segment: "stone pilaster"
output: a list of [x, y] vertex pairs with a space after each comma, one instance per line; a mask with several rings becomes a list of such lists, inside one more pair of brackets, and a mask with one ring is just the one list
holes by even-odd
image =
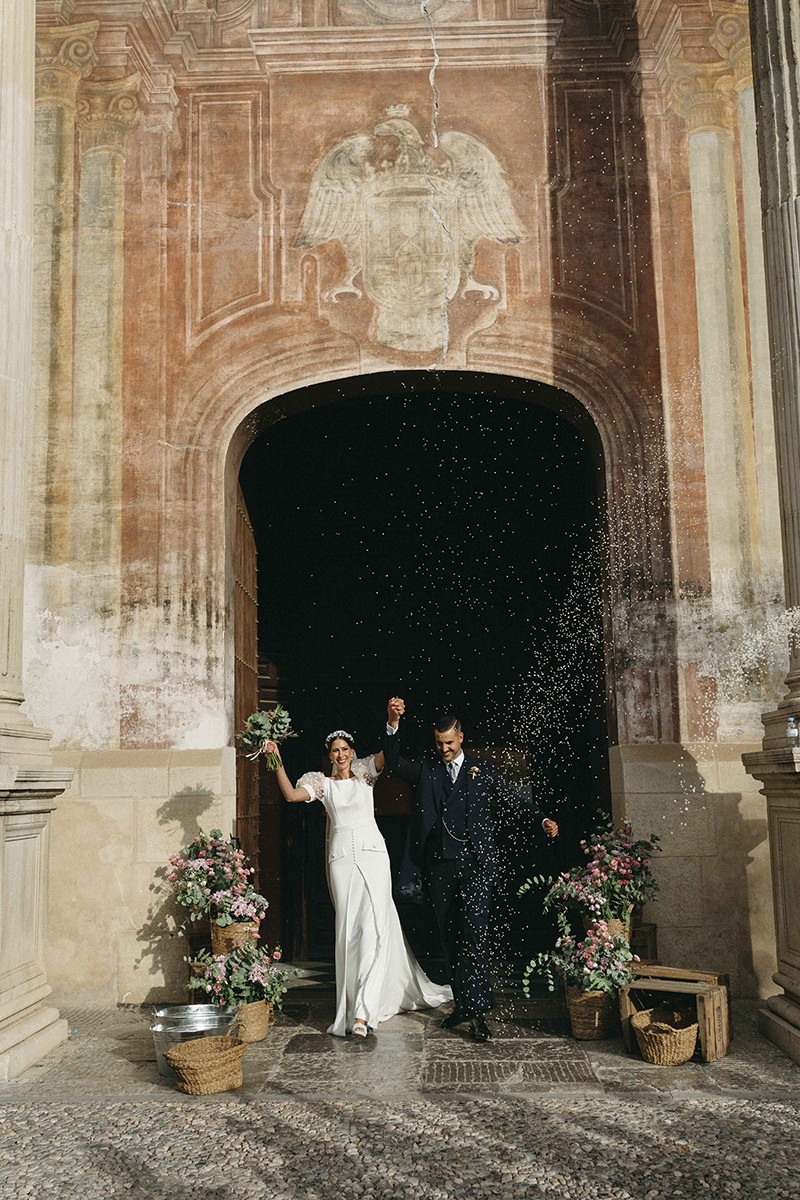
[[50, 992], [45, 969], [49, 813], [55, 807], [54, 798], [67, 786], [72, 773], [53, 769], [48, 750], [49, 737], [21, 715], [22, 687], [22, 624], [26, 514], [28, 434], [31, 417], [31, 369], [33, 238], [34, 93], [34, 5], [28, 0], [4, 0], [0, 7], [0, 292], [0, 426], [2, 441], [0, 456], [0, 948], [0, 1081], [20, 1072], [66, 1036], [66, 1025], [55, 1010], [43, 1003]]
[[78, 370], [74, 389], [76, 494], [74, 499], [71, 562], [80, 573], [119, 562], [120, 459], [122, 407], [122, 337], [124, 257], [124, 199], [127, 137], [139, 121], [139, 75], [120, 80], [83, 84], [78, 101], [81, 175], [77, 232], [75, 298], [75, 353]]
[[[757, 134], [760, 171], [768, 313], [786, 597], [790, 613], [800, 612], [800, 71], [800, 38], [795, 9], [790, 0], [751, 0], [750, 11], [755, 88], [758, 114]], [[787, 715], [800, 713], [800, 640], [795, 636], [790, 647], [788, 693], [777, 711], [764, 715], [766, 734], [761, 752], [744, 756], [746, 769], [761, 782], [767, 799], [776, 930], [778, 970], [774, 978], [785, 994], [770, 998], [761, 1014], [761, 1030], [800, 1064], [800, 890], [796, 885], [800, 846], [800, 754], [786, 745], [785, 728]]]
[[140, 649], [158, 639], [161, 574], [158, 568], [167, 434], [167, 372], [166, 333], [169, 323], [166, 278], [169, 231], [169, 182], [173, 173], [172, 154], [177, 103], [170, 75], [159, 79], [147, 78], [142, 84], [149, 94], [142, 102], [142, 116], [136, 137], [129, 142], [126, 194], [126, 294], [136, 297], [135, 305], [126, 307], [125, 379], [124, 406], [126, 423], [138, 433], [127, 441], [122, 468], [122, 502], [121, 535], [124, 548], [121, 583], [122, 605], [119, 659], [121, 688], [120, 746], [124, 747], [161, 742], [165, 723], [154, 715], [158, 685], [154, 683]]
[[712, 596], [716, 610], [740, 609], [748, 602], [753, 570], [748, 521], [756, 506], [744, 297], [741, 270], [733, 134], [733, 77], [727, 66], [671, 60], [673, 106], [686, 122], [691, 199], [696, 290]]
[[139, 120], [138, 94], [141, 77], [134, 75], [122, 79], [81, 84], [77, 105], [80, 146], [80, 179], [76, 247], [75, 307], [75, 373], [73, 414], [71, 525], [72, 606], [68, 618], [68, 639], [77, 643], [87, 638], [99, 650], [86, 674], [87, 700], [97, 717], [93, 734], [98, 745], [117, 745], [119, 696], [118, 649], [120, 582], [123, 308], [126, 142]]
[[717, 15], [711, 42], [732, 72], [738, 103], [742, 208], [745, 250], [750, 348], [752, 413], [755, 446], [758, 511], [752, 522], [753, 531], [758, 533], [754, 567], [765, 594], [782, 596], [783, 561], [780, 546], [780, 524], [769, 340], [761, 215], [761, 199], [756, 136], [756, 119], [750, 38], [746, 4], [714, 3], [714, 11]]
[[[69, 455], [72, 432], [73, 323], [72, 319], [75, 131], [77, 86], [80, 80], [90, 73], [97, 60], [93, 48], [98, 26], [96, 21], [78, 25], [36, 29], [36, 57], [35, 215], [33, 324], [34, 342], [33, 375], [34, 413], [31, 462], [28, 561], [34, 564], [59, 564], [68, 561]], [[42, 597], [42, 607], [52, 607], [53, 596]]]

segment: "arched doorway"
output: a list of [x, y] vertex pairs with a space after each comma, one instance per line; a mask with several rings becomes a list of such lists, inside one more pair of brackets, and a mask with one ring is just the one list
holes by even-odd
[[[594, 810], [609, 807], [607, 751], [613, 725], [605, 686], [602, 533], [605, 521], [602, 456], [595, 430], [573, 398], [548, 385], [493, 375], [395, 372], [310, 387], [292, 395], [292, 417], [267, 426], [251, 444], [240, 469], [242, 522], [250, 522], [258, 569], [258, 648], [250, 647], [251, 663], [260, 662], [262, 704], [278, 698], [287, 705], [302, 736], [285, 748], [290, 775], [320, 765], [320, 741], [332, 727], [352, 728], [363, 754], [380, 739], [387, 695], [404, 694], [410, 707], [405, 737], [414, 754], [428, 752], [431, 722], [441, 709], [455, 709], [463, 720], [469, 743], [522, 783], [530, 783], [540, 805], [558, 816], [564, 834], [557, 849], [543, 848], [536, 828], [519, 818], [502, 824], [507, 857], [505, 942], [512, 958], [529, 951], [534, 913], [515, 904], [516, 885], [532, 870], [554, 871], [571, 860]], [[325, 958], [332, 947], [332, 916], [325, 886], [323, 812], [281, 805], [271, 780], [262, 776], [251, 798], [260, 805], [260, 885], [272, 902], [269, 932], [295, 957]], [[379, 819], [394, 859], [401, 856], [410, 798], [396, 781], [382, 781], [377, 793]], [[434, 950], [426, 920], [410, 907], [400, 915], [422, 956]], [[237, 660], [248, 656], [237, 637]]]

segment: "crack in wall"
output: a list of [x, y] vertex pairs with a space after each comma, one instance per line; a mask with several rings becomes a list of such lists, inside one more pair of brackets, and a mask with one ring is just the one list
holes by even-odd
[[433, 99], [431, 121], [431, 138], [434, 149], [438, 148], [438, 133], [439, 97], [438, 87], [436, 81], [436, 73], [440, 60], [436, 43], [435, 28], [428, 9], [426, 0], [420, 0], [420, 8], [424, 19], [429, 29], [433, 54], [433, 63], [429, 75], [429, 81], [431, 86]]
[[[420, 0], [420, 10], [429, 30], [433, 57], [432, 65], [428, 76], [432, 93], [432, 106], [430, 131], [431, 141], [434, 151], [439, 147], [438, 127], [439, 109], [439, 94], [436, 75], [440, 60], [436, 40], [435, 27], [428, 10], [426, 0]], [[440, 365], [444, 365], [447, 356], [449, 343], [449, 301], [448, 296], [450, 284], [449, 265], [445, 265], [445, 299], [442, 308], [442, 336]], [[448, 243], [452, 245], [453, 237], [441, 213], [435, 204], [436, 188], [435, 183], [429, 179], [429, 209], [431, 214], [441, 227]]]

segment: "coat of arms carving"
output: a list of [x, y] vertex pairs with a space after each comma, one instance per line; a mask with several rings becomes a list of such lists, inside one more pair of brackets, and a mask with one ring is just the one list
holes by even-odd
[[472, 278], [476, 243], [482, 238], [513, 245], [524, 238], [499, 161], [483, 142], [469, 134], [451, 131], [440, 134], [435, 148], [428, 148], [403, 106], [387, 110], [387, 119], [376, 125], [371, 134], [349, 136], [326, 152], [312, 179], [296, 243], [302, 249], [338, 239], [347, 255], [347, 271], [322, 297], [331, 303], [348, 294], [361, 298], [364, 294], [374, 305], [370, 337], [378, 343], [405, 351], [430, 351], [447, 345], [448, 304], [455, 296], [475, 293], [487, 301], [499, 299], [498, 287]]

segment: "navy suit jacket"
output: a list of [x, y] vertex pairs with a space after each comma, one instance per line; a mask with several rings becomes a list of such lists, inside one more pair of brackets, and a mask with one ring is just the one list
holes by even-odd
[[[475, 864], [491, 877], [496, 873], [498, 862], [492, 811], [494, 806], [510, 807], [534, 813], [544, 820], [546, 816], [533, 804], [524, 792], [507, 783], [492, 764], [466, 755], [462, 768], [466, 790], [466, 831], [470, 855]], [[414, 868], [421, 873], [425, 844], [439, 817], [439, 799], [448, 773], [443, 762], [411, 761], [402, 754], [399, 735], [387, 735], [384, 742], [384, 754], [388, 771], [414, 785], [416, 806], [409, 845], [409, 856]]]

